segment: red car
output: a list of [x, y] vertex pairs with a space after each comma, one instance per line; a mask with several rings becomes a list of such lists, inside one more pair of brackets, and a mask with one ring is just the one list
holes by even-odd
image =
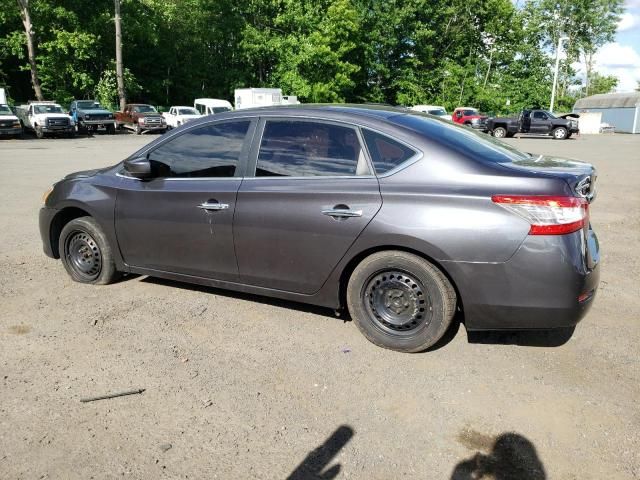
[[458, 124], [470, 126], [471, 127], [482, 131], [486, 131], [486, 126], [487, 116], [481, 115], [477, 109], [470, 107], [458, 107], [453, 111], [452, 118], [453, 122]]

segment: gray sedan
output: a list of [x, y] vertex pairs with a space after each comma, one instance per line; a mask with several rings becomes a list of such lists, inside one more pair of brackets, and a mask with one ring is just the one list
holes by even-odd
[[458, 311], [468, 330], [515, 329], [542, 329], [573, 326], [584, 316], [593, 301], [598, 283], [599, 247], [588, 217], [597, 172], [587, 163], [525, 154], [495, 139], [423, 114], [392, 108], [338, 105], [243, 110], [195, 120], [161, 137], [112, 167], [68, 175], [47, 194], [40, 215], [40, 230], [46, 255], [61, 259], [69, 275], [79, 283], [108, 284], [125, 272], [164, 278], [320, 305], [348, 312], [362, 333], [377, 345], [406, 353], [428, 349], [442, 337]]

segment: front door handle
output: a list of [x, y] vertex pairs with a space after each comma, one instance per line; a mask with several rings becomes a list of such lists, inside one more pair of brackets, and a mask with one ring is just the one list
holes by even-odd
[[204, 202], [196, 207], [209, 211], [216, 211], [225, 210], [229, 208], [229, 204], [221, 203]]
[[362, 210], [338, 209], [334, 208], [332, 209], [328, 209], [322, 210], [322, 214], [336, 218], [342, 218], [361, 217], [363, 213]]

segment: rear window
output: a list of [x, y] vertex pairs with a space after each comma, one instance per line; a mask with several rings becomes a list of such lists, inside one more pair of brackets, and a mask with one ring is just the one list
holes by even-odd
[[377, 175], [382, 175], [392, 170], [408, 160], [416, 154], [414, 150], [394, 140], [389, 137], [363, 128], [363, 135]]
[[494, 163], [510, 163], [514, 161], [530, 158], [530, 154], [522, 152], [515, 148], [486, 134], [477, 132], [472, 129], [447, 122], [416, 115], [407, 114], [394, 117], [393, 121], [398, 124], [409, 128], [423, 135], [427, 138], [452, 149], [466, 156], [482, 161], [486, 161]]

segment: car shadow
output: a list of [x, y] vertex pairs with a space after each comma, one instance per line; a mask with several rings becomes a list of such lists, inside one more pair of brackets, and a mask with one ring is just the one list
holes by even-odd
[[328, 480], [335, 479], [339, 474], [342, 468], [341, 464], [337, 463], [329, 468], [327, 468], [333, 459], [344, 446], [350, 441], [354, 434], [354, 430], [349, 425], [341, 425], [319, 446], [308, 454], [304, 459], [287, 478], [287, 480]]
[[547, 476], [543, 464], [537, 454], [535, 447], [527, 438], [516, 433], [505, 433], [493, 438], [474, 431], [465, 431], [458, 438], [459, 442], [471, 449], [488, 451], [488, 453], [476, 452], [473, 456], [458, 463], [453, 470], [450, 480], [546, 480]]
[[528, 346], [539, 347], [558, 347], [567, 343], [575, 332], [575, 327], [560, 328], [545, 330], [524, 330], [502, 331], [471, 331], [467, 330], [467, 337], [468, 343]]
[[350, 318], [342, 312], [340, 317], [336, 317], [330, 308], [281, 299], [254, 294], [234, 291], [208, 286], [187, 283], [155, 277], [146, 276], [139, 281], [188, 290], [200, 292], [242, 300], [248, 301], [310, 313], [343, 321], [350, 321]]

